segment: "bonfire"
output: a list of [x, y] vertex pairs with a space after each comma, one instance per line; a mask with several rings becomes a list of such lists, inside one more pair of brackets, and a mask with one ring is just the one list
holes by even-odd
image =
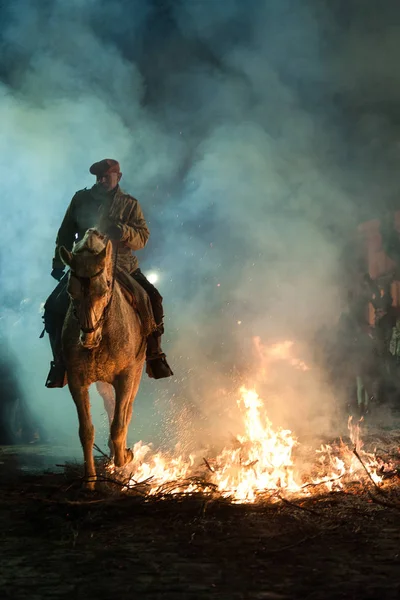
[[[237, 404], [242, 415], [244, 433], [237, 434], [232, 445], [223, 449], [216, 457], [207, 457], [194, 454], [187, 456], [159, 453], [154, 453], [152, 447], [140, 441], [134, 445], [133, 452], [134, 458], [122, 475], [122, 489], [140, 491], [150, 496], [199, 493], [216, 495], [229, 500], [233, 503], [254, 503], [261, 500], [277, 501], [309, 497], [313, 494], [344, 489], [351, 484], [369, 482], [378, 490], [385, 480], [399, 472], [391, 459], [382, 460], [375, 451], [369, 452], [364, 450], [362, 439], [362, 419], [356, 422], [350, 415], [348, 422], [350, 443], [346, 443], [341, 439], [333, 444], [323, 444], [314, 450], [314, 460], [307, 474], [296, 462], [294, 451], [299, 445], [299, 441], [289, 429], [275, 428], [268, 417], [264, 402], [254, 388], [243, 386], [238, 391]], [[290, 355], [294, 343], [288, 341], [265, 348], [257, 338], [254, 345], [264, 360], [285, 360], [295, 368], [304, 371], [310, 370], [305, 362]], [[107, 467], [108, 472], [114, 476], [116, 470], [111, 460]]]

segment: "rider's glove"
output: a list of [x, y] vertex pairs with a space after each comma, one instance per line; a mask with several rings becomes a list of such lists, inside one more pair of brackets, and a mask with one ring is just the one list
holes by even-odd
[[111, 240], [120, 241], [122, 237], [122, 227], [119, 225], [115, 223], [110, 223], [107, 227], [104, 233], [108, 236]]
[[53, 270], [51, 272], [51, 276], [58, 281], [60, 281], [64, 274], [64, 269], [60, 268], [53, 268]]

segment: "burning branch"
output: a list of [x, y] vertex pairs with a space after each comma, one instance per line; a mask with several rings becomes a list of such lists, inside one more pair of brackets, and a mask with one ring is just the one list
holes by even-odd
[[371, 482], [372, 482], [374, 486], [380, 494], [384, 494], [383, 489], [382, 491], [373, 479], [369, 471], [366, 467], [359, 454], [356, 448], [354, 446], [353, 453], [359, 461], [361, 464]]

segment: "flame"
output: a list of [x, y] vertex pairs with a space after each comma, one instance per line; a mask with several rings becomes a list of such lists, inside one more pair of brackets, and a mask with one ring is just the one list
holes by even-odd
[[[135, 469], [134, 473], [130, 478], [129, 484], [135, 484], [149, 480], [157, 484], [156, 486], [152, 485], [149, 491], [150, 494], [154, 494], [164, 485], [171, 482], [180, 481], [186, 477], [194, 462], [194, 457], [190, 455], [187, 460], [180, 457], [167, 457], [159, 453], [152, 455], [152, 449], [150, 445], [145, 445], [140, 441], [134, 445], [133, 451], [134, 457], [133, 466]], [[176, 488], [173, 484], [169, 486], [169, 492], [173, 493], [180, 490], [181, 484], [177, 483]], [[148, 456], [148, 462], [145, 462], [145, 456]]]
[[[252, 503], [262, 496], [277, 500], [281, 495], [294, 496], [308, 496], [315, 490], [321, 491], [321, 487], [329, 491], [342, 488], [347, 483], [369, 477], [378, 485], [383, 480], [377, 469], [382, 468], [374, 454], [363, 451], [360, 430], [362, 421], [354, 423], [350, 416], [348, 423], [353, 449], [341, 442], [339, 446], [323, 445], [315, 451], [315, 474], [306, 480], [302, 479], [294, 463], [293, 450], [299, 443], [290, 430], [274, 429], [266, 414], [263, 402], [255, 390], [241, 387], [238, 405], [243, 414], [244, 433], [236, 436], [234, 447], [226, 448], [215, 458], [201, 461], [194, 454], [187, 457], [153, 453], [151, 446], [138, 441], [133, 448], [134, 460], [129, 466], [131, 474], [125, 489], [142, 484], [150, 496], [162, 492], [172, 494], [212, 490], [235, 503]], [[203, 477], [201, 485], [198, 477]], [[113, 464], [109, 469], [114, 470]]]
[[271, 422], [263, 410], [263, 403], [255, 390], [249, 390], [242, 386], [240, 390], [241, 394], [238, 404], [244, 413], [245, 435], [237, 435], [238, 449], [224, 449], [221, 455], [217, 457], [213, 481], [218, 487], [223, 496], [231, 497], [238, 501], [244, 501], [253, 502], [260, 491], [284, 489], [295, 491], [299, 489], [299, 485], [294, 481], [293, 470], [292, 448], [298, 443], [289, 430], [273, 430]]
[[[205, 492], [215, 493], [236, 503], [253, 503], [260, 499], [275, 501], [283, 497], [305, 497], [317, 492], [339, 490], [352, 483], [373, 481], [375, 485], [381, 485], [386, 469], [392, 469], [393, 465], [385, 463], [374, 454], [364, 451], [361, 432], [362, 420], [356, 422], [349, 416], [348, 425], [351, 446], [341, 441], [332, 445], [324, 444], [314, 451], [314, 460], [306, 473], [303, 465], [296, 464], [295, 451], [300, 445], [296, 437], [290, 430], [274, 427], [269, 419], [263, 402], [253, 386], [242, 386], [239, 390], [237, 403], [243, 418], [243, 432], [237, 434], [232, 445], [223, 449], [218, 456], [212, 458], [194, 454], [190, 455], [154, 453], [152, 447], [139, 442], [133, 448], [134, 460], [124, 470], [125, 476], [129, 468], [124, 490], [141, 487], [148, 495]], [[254, 338], [254, 345], [260, 360], [260, 372], [263, 376], [274, 361], [284, 361], [297, 370], [306, 371], [310, 369], [304, 361], [294, 356], [294, 342], [286, 341], [266, 347], [262, 345], [260, 338]], [[111, 462], [108, 469], [116, 471]]]

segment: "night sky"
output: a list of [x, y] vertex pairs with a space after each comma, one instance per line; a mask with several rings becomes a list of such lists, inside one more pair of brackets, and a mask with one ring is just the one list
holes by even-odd
[[[119, 159], [123, 173], [122, 188], [139, 199], [151, 230], [149, 245], [138, 254], [143, 272], [157, 271], [166, 310], [165, 350], [177, 376], [173, 381], [155, 383], [144, 379], [136, 404], [131, 436], [176, 441], [175, 430], [187, 427], [186, 438], [207, 436], [231, 415], [230, 392], [235, 387], [234, 376], [253, 365], [252, 338], [259, 335], [264, 342], [294, 337], [305, 349], [321, 326], [337, 321], [344, 292], [341, 260], [344, 248], [360, 221], [381, 215], [399, 205], [400, 117], [400, 4], [394, 1], [242, 0], [21, 1], [0, 3], [1, 40], [0, 79], [2, 176], [0, 278], [2, 352], [13, 359], [18, 380], [34, 412], [55, 432], [75, 439], [76, 419], [68, 392], [47, 391], [44, 387], [50, 356], [47, 340], [39, 340], [41, 321], [40, 308], [55, 283], [49, 276], [56, 232], [74, 191], [93, 184], [88, 167], [105, 156]], [[316, 398], [332, 393], [321, 387], [318, 375], [304, 401], [312, 413]]]

